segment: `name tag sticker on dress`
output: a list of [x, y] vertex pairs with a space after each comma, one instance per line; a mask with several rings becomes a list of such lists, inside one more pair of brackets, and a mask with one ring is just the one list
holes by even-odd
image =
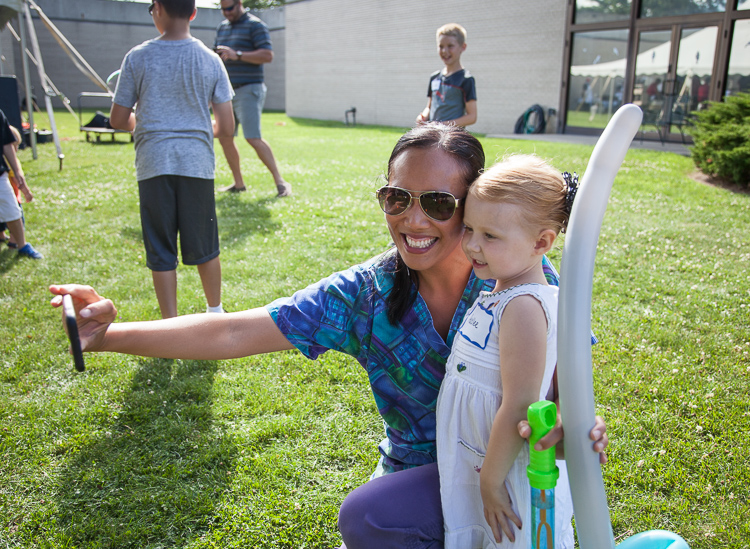
[[494, 322], [494, 317], [492, 312], [483, 307], [481, 303], [476, 303], [474, 307], [466, 317], [459, 330], [460, 335], [465, 339], [474, 345], [482, 349], [486, 348], [492, 329]]
[[432, 91], [438, 91], [440, 88], [441, 82], [439, 78], [434, 78], [431, 83], [431, 87]]

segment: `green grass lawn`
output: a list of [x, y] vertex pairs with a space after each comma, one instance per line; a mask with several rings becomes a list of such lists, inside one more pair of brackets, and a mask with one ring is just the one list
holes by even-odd
[[[20, 260], [4, 246], [0, 253], [0, 546], [30, 548], [87, 547], [106, 548], [332, 548], [339, 542], [336, 525], [337, 510], [346, 493], [366, 481], [377, 460], [377, 445], [383, 434], [365, 374], [354, 360], [332, 352], [311, 363], [296, 352], [219, 362], [146, 359], [112, 354], [87, 355], [87, 371], [74, 371], [57, 311], [49, 308], [49, 283], [86, 282], [117, 303], [120, 321], [160, 317], [141, 241], [132, 145], [121, 135], [117, 142], [87, 143], [69, 112], [57, 113], [65, 161], [60, 172], [53, 143], [39, 145], [37, 161], [28, 148], [19, 153], [36, 200], [25, 208], [28, 240], [46, 256], [43, 261]], [[601, 341], [594, 349], [594, 378], [598, 411], [607, 419], [611, 441], [604, 476], [616, 539], [661, 527], [681, 534], [693, 548], [749, 548], [750, 424], [750, 284], [747, 269], [750, 252], [750, 197], [699, 184], [690, 178], [691, 160], [668, 153], [632, 149], [617, 177], [599, 242], [594, 288], [592, 327]], [[225, 308], [232, 311], [259, 306], [386, 249], [390, 238], [373, 195], [392, 147], [404, 129], [355, 126], [290, 118], [270, 113], [263, 118], [263, 135], [271, 144], [283, 174], [294, 186], [294, 197], [277, 201], [271, 178], [245, 143], [240, 148], [249, 193], [217, 196]], [[562, 170], [584, 172], [592, 147], [484, 138], [489, 163], [510, 152], [536, 152]], [[179, 314], [205, 311], [205, 303], [196, 268], [179, 267]], [[231, 183], [229, 171], [219, 152], [216, 187]], [[561, 244], [551, 258], [559, 267]]]

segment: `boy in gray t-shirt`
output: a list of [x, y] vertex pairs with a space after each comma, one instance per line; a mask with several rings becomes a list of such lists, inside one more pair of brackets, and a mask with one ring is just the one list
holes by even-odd
[[[155, 290], [163, 319], [177, 316], [177, 236], [179, 232], [183, 265], [197, 265], [208, 304], [208, 312], [224, 312], [221, 303], [221, 272], [214, 195], [214, 138], [234, 135], [234, 120], [231, 101], [233, 93], [224, 65], [217, 55], [190, 34], [190, 21], [196, 16], [195, 0], [155, 0], [148, 8], [160, 37], [143, 43], [129, 51], [123, 61], [110, 115], [110, 123], [113, 128], [134, 131], [136, 176], [139, 188], [141, 220], [148, 266], [151, 270]], [[212, 122], [211, 107], [215, 118]]]
[[464, 127], [475, 123], [477, 119], [477, 102], [476, 87], [474, 77], [461, 65], [461, 56], [467, 47], [466, 40], [467, 35], [466, 31], [460, 24], [450, 23], [437, 28], [436, 34], [438, 53], [445, 66], [431, 75], [427, 92], [428, 99], [427, 106], [416, 118], [416, 124], [420, 125], [437, 121], [449, 123]]

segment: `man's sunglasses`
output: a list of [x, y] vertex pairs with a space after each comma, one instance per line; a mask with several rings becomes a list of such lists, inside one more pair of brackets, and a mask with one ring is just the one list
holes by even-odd
[[224, 12], [228, 12], [234, 10], [234, 8], [241, 2], [236, 2], [229, 7], [221, 7], [221, 10]]
[[412, 201], [417, 199], [424, 214], [435, 221], [446, 221], [452, 218], [461, 201], [450, 193], [441, 191], [427, 191], [419, 193], [415, 193], [398, 187], [384, 186], [376, 192], [377, 197], [381, 208], [386, 214], [396, 216], [404, 213], [412, 206]]
[[148, 11], [149, 15], [152, 15], [153, 10], [155, 5], [155, 1], [151, 1], [153, 2], [148, 6]]

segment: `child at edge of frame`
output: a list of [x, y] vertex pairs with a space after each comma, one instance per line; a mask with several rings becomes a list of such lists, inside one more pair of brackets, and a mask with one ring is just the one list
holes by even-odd
[[[10, 125], [4, 113], [0, 110], [0, 143], [2, 143], [3, 153], [0, 159], [0, 221], [4, 227], [0, 233], [10, 248], [18, 248], [17, 256], [38, 260], [44, 258], [26, 239], [23, 211], [20, 204], [19, 190], [23, 195], [28, 204], [33, 200], [33, 195], [26, 181], [24, 173], [17, 155], [17, 150], [21, 140], [19, 131]], [[4, 238], [4, 230], [6, 226], [12, 236], [8, 239]], [[11, 179], [15, 182], [15, 189]]]

